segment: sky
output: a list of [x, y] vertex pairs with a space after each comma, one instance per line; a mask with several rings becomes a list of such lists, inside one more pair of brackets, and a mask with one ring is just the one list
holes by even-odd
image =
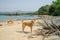
[[53, 0], [0, 0], [0, 12], [6, 12], [10, 11], [8, 12], [15, 11], [37, 11], [40, 7], [48, 4], [49, 6], [51, 4]]

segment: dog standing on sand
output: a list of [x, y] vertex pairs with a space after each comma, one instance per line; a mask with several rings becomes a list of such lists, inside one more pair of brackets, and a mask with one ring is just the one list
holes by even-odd
[[35, 21], [36, 20], [32, 20], [28, 22], [24, 22], [22, 19], [22, 29], [23, 33], [26, 26], [30, 27], [30, 31], [32, 32], [32, 27]]

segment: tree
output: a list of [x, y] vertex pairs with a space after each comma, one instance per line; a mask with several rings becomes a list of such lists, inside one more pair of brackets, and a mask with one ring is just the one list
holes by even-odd
[[49, 9], [49, 15], [58, 16], [60, 16], [60, 0], [56, 0], [55, 2], [54, 0], [52, 5], [51, 3], [51, 7]]
[[43, 7], [39, 8], [38, 13], [40, 15], [48, 15], [49, 7], [49, 5], [45, 5], [47, 6], [41, 6]]

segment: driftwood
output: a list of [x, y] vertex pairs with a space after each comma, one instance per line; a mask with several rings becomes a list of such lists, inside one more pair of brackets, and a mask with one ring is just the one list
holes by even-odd
[[[48, 22], [46, 22], [46, 20], [44, 20], [45, 18], [42, 17], [44, 24], [39, 22], [40, 25], [44, 28], [41, 30], [40, 33], [43, 36], [43, 39], [42, 40], [44, 40], [46, 36], [52, 35], [51, 34], [58, 35], [60, 37], [60, 25], [56, 25], [51, 18], [51, 21], [50, 21], [51, 23], [50, 24]], [[45, 25], [44, 25], [45, 24]]]

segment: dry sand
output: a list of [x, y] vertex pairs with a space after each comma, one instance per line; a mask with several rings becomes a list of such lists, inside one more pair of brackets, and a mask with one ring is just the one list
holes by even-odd
[[[37, 25], [37, 23], [34, 24], [33, 26], [33, 32], [32, 33], [30, 33], [30, 30], [29, 27], [27, 27], [25, 28], [25, 32], [23, 33], [21, 29], [21, 25], [22, 24], [21, 21], [14, 21], [14, 23], [13, 24], [7, 24], [7, 22], [0, 22], [0, 24], [2, 24], [2, 26], [0, 26], [0, 40], [42, 40], [43, 36], [33, 36], [33, 35], [30, 35], [34, 33], [34, 30], [37, 30], [38, 28], [43, 28], [40, 25]], [[54, 38], [56, 40], [59, 38], [58, 36], [51, 36], [51, 37], [45, 38], [45, 40], [53, 40]], [[41, 23], [42, 21], [40, 20]], [[39, 20], [37, 20], [38, 22]], [[33, 37], [32, 37], [33, 36]], [[56, 39], [55, 38], [56, 38]], [[60, 39], [59, 39], [60, 40]]]

